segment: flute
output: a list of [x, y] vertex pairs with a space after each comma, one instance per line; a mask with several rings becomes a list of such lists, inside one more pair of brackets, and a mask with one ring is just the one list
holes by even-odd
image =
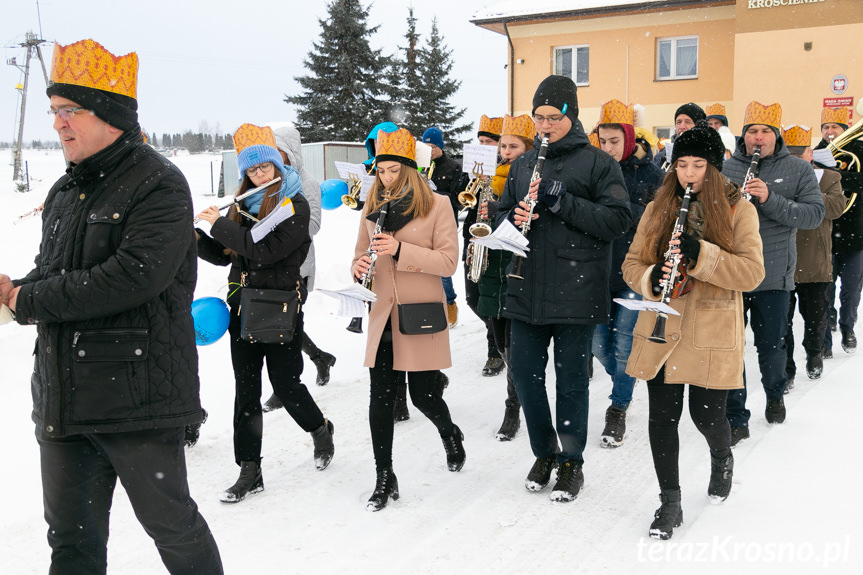
[[[660, 302], [664, 304], [668, 304], [671, 298], [679, 265], [682, 258], [680, 253], [670, 254], [673, 248], [670, 241], [669, 246], [664, 256], [666, 261], [671, 260], [672, 264], [668, 279], [663, 281], [663, 288]], [[687, 218], [692, 189], [692, 184], [688, 184], [683, 197], [678, 217], [671, 235], [671, 241], [678, 237], [684, 231]], [[647, 339], [652, 342], [659, 343], [667, 343], [665, 336], [665, 327], [667, 318], [667, 314], [663, 312], [658, 312], [653, 332]], [[655, 265], [662, 265], [663, 261]]]
[[[549, 137], [547, 134], [542, 137], [540, 148], [538, 152], [537, 161], [530, 182], [532, 183], [541, 178], [543, 168], [546, 154], [549, 143]], [[529, 191], [523, 200], [528, 206], [528, 210], [527, 219], [522, 223], [521, 228], [522, 235], [526, 236], [530, 230], [533, 215], [537, 200], [533, 199]], [[506, 277], [510, 278], [523, 280], [524, 257], [517, 254], [513, 256], [511, 271]]]
[[[233, 198], [232, 201], [218, 208], [218, 212], [228, 208], [234, 205], [239, 205], [240, 201], [268, 187], [277, 182], [281, 181], [281, 177], [277, 177], [272, 180], [260, 186], [250, 190], [240, 195]], [[196, 217], [193, 222], [196, 224], [200, 222], [202, 218]]]
[[751, 162], [744, 179], [741, 192], [744, 198], [751, 201], [751, 194], [745, 190], [749, 181], [758, 177], [760, 166], [760, 157], [762, 146], [756, 145], [753, 151]]

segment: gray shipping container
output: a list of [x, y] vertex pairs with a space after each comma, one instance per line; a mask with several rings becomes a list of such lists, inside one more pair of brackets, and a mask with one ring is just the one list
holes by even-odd
[[340, 161], [358, 164], [364, 162], [369, 156], [363, 143], [336, 142], [316, 142], [312, 143], [302, 144], [302, 154], [305, 169], [320, 181], [340, 178], [333, 162]]

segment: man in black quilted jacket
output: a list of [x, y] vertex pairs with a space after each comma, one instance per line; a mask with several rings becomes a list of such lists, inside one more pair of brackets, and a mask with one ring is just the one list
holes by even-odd
[[35, 367], [31, 381], [36, 437], [40, 447], [44, 506], [52, 555], [51, 574], [105, 574], [111, 501], [117, 478], [121, 480], [138, 519], [154, 541], [168, 572], [175, 574], [222, 574], [223, 570], [216, 543], [189, 492], [184, 454], [184, 426], [202, 421], [193, 321], [189, 312], [196, 280], [196, 251], [192, 221], [193, 209], [188, 185], [180, 171], [144, 143], [137, 119], [136, 83], [137, 54], [115, 57], [90, 39], [67, 46], [56, 45], [47, 95], [69, 168], [50, 190], [43, 209], [43, 234], [35, 268], [25, 277], [14, 281], [0, 275], [0, 295], [22, 325], [35, 325], [38, 333]]

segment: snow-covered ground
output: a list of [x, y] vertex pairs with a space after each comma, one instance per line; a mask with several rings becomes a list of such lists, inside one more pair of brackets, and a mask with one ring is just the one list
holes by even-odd
[[[705, 497], [710, 466], [707, 446], [686, 415], [681, 426], [681, 475], [685, 521], [668, 543], [645, 538], [659, 499], [647, 438], [647, 398], [644, 383], [638, 385], [628, 414], [627, 441], [615, 451], [598, 447], [611, 385], [599, 366], [591, 385], [590, 433], [585, 456], [585, 489], [575, 502], [562, 505], [523, 488], [523, 479], [533, 462], [525, 430], [510, 444], [492, 438], [503, 416], [505, 377], [480, 377], [486, 349], [482, 326], [463, 303], [462, 279], [455, 278], [461, 309], [459, 326], [451, 332], [454, 368], [447, 370], [451, 383], [445, 395], [455, 420], [466, 435], [467, 462], [461, 473], [448, 473], [443, 448], [433, 426], [411, 407], [412, 419], [396, 426], [394, 461], [402, 497], [378, 514], [364, 511], [375, 480], [367, 418], [368, 371], [361, 367], [365, 338], [345, 331], [348, 319], [334, 317], [335, 300], [314, 293], [305, 309], [307, 330], [315, 342], [338, 357], [329, 386], [314, 386], [314, 366], [307, 361], [304, 379], [324, 412], [335, 424], [336, 457], [326, 472], [313, 469], [311, 440], [284, 411], [265, 415], [263, 470], [267, 490], [236, 505], [220, 504], [216, 495], [236, 480], [231, 441], [233, 384], [227, 340], [200, 349], [202, 400], [210, 415], [197, 446], [187, 451], [191, 491], [216, 536], [227, 573], [431, 573], [532, 574], [550, 570], [594, 574], [664, 573], [863, 573], [863, 508], [858, 410], [863, 400], [863, 352], [849, 357], [837, 343], [820, 381], [806, 380], [803, 349], [797, 349], [798, 385], [786, 398], [788, 418], [784, 425], [768, 426], [763, 418], [764, 394], [757, 383], [750, 389], [751, 439], [737, 446], [733, 494], [723, 505], [711, 506]], [[6, 438], [0, 486], [6, 500], [0, 520], [0, 572], [17, 575], [47, 572], [49, 555], [42, 512], [38, 447], [33, 437], [29, 386], [35, 330], [10, 324], [0, 327], [0, 345], [3, 370], [0, 433]], [[30, 270], [40, 236], [40, 221], [35, 218], [13, 225], [14, 218], [38, 205], [64, 168], [61, 152], [27, 152], [33, 192], [14, 193], [9, 164], [0, 165], [0, 272], [19, 278]], [[165, 572], [155, 548], [135, 518], [122, 489], [118, 486], [112, 516], [108, 572], [130, 575]], [[347, 284], [358, 214], [342, 208], [324, 213], [322, 232], [317, 236], [318, 288], [337, 288]], [[197, 209], [222, 202], [209, 195], [211, 164], [218, 156], [200, 155], [172, 158], [189, 178]], [[224, 295], [227, 269], [200, 262], [197, 296]], [[745, 362], [751, 375], [759, 372], [750, 333]], [[794, 326], [798, 342], [802, 340], [802, 318]]]

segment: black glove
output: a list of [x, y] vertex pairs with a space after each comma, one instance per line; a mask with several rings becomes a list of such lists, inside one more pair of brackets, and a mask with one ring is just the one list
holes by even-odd
[[561, 195], [566, 192], [566, 187], [564, 183], [559, 181], [542, 179], [539, 184], [537, 194], [538, 201], [542, 202], [550, 209], [554, 210], [557, 206], [560, 200]]
[[700, 244], [699, 240], [684, 232], [679, 236], [680, 244], [680, 251], [682, 256], [694, 262], [696, 262], [700, 254]]
[[652, 288], [654, 295], [659, 295], [662, 291], [662, 287], [660, 283], [665, 273], [663, 269], [665, 263], [664, 261], [656, 264], [652, 270], [650, 279]]

